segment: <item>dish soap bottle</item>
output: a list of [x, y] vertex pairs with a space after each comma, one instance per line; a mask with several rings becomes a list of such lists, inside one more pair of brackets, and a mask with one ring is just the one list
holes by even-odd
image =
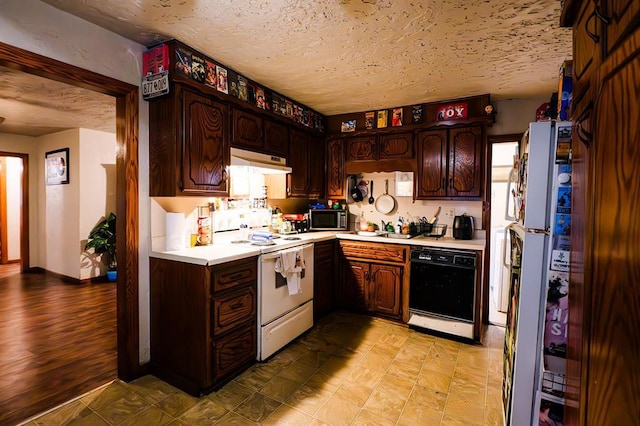
[[361, 212], [359, 227], [359, 230], [362, 231], [367, 231], [368, 225], [368, 224], [364, 216], [364, 212]]

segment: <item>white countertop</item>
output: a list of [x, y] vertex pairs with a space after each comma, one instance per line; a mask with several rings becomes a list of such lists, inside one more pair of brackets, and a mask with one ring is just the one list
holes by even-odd
[[385, 237], [365, 236], [358, 235], [354, 233], [355, 234], [343, 234], [337, 235], [337, 239], [343, 239], [359, 241], [368, 241], [381, 243], [398, 244], [417, 246], [424, 246], [442, 248], [462, 249], [473, 250], [479, 250], [484, 251], [486, 240], [484, 239], [460, 240], [449, 237], [437, 238], [420, 236], [407, 239], [402, 239]]
[[[186, 248], [176, 251], [152, 251], [149, 257], [209, 266], [260, 255], [263, 251], [260, 246], [255, 246], [247, 244], [235, 244], [231, 242], [239, 239], [239, 231], [230, 231], [232, 232], [216, 233], [214, 237], [214, 244], [209, 246]], [[296, 234], [302, 243], [319, 242], [334, 239], [340, 239], [358, 241], [368, 241], [380, 243], [459, 249], [476, 250], [484, 251], [485, 245], [485, 239], [459, 240], [447, 237], [437, 239], [423, 236], [407, 239], [402, 239], [374, 236], [363, 236], [348, 232], [338, 232], [324, 231]]]

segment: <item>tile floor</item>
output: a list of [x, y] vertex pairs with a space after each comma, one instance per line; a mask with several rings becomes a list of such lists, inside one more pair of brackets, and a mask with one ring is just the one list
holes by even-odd
[[501, 381], [503, 328], [491, 326], [487, 328], [483, 346], [470, 345], [424, 334], [385, 320], [338, 311], [324, 318], [310, 331], [266, 362], [256, 364], [218, 391], [201, 398], [192, 397], [150, 375], [128, 383], [115, 381], [43, 415], [24, 423], [30, 426], [71, 424], [78, 425], [358, 425], [502, 425], [500, 389]]

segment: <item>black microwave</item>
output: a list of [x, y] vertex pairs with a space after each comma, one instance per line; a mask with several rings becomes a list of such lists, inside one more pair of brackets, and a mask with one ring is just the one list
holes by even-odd
[[308, 214], [309, 226], [310, 231], [348, 230], [348, 214], [347, 210], [341, 209], [311, 209]]

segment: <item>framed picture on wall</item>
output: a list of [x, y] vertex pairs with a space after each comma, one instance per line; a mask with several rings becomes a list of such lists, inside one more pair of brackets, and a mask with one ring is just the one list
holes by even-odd
[[46, 184], [48, 185], [69, 184], [69, 148], [64, 148], [58, 150], [46, 152], [45, 159]]

